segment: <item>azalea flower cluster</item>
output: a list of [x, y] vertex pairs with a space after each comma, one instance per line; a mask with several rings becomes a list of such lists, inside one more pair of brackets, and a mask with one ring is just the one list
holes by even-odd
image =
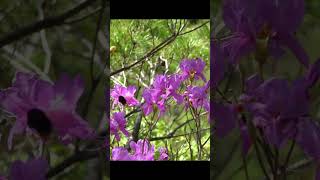
[[[3, 110], [15, 117], [15, 120], [8, 136], [8, 146], [11, 150], [14, 145], [14, 136], [26, 134], [25, 138], [35, 138], [40, 141], [40, 144], [50, 144], [50, 141], [56, 138], [64, 145], [70, 144], [76, 139], [92, 139], [96, 137], [94, 130], [88, 124], [76, 111], [77, 102], [82, 94], [84, 87], [84, 83], [80, 76], [72, 78], [64, 74], [54, 83], [41, 79], [38, 75], [29, 73], [17, 72], [13, 81], [12, 86], [6, 89], [0, 90], [0, 105]], [[45, 159], [32, 159], [25, 163], [18, 161], [12, 164], [9, 177], [11, 179], [45, 179], [46, 171], [42, 168], [49, 169]]]
[[[211, 42], [211, 51], [213, 63], [213, 88], [218, 89], [221, 83], [225, 78], [228, 66], [238, 66], [240, 59], [252, 54], [258, 66], [256, 73], [246, 78], [241, 95], [233, 101], [229, 100], [225, 97], [221, 101], [215, 100], [212, 105], [213, 112], [216, 128], [215, 134], [220, 137], [223, 137], [230, 133], [236, 127], [240, 129], [240, 133], [243, 141], [243, 154], [246, 155], [252, 146], [257, 148], [255, 143], [257, 140], [279, 150], [286, 145], [289, 140], [298, 144], [304, 152], [315, 160], [319, 165], [320, 159], [320, 127], [317, 122], [310, 113], [310, 108], [312, 101], [310, 91], [317, 84], [320, 74], [320, 59], [310, 65], [309, 58], [306, 52], [295, 36], [296, 31], [303, 21], [304, 11], [304, 0], [255, 0], [251, 1], [243, 0], [225, 0], [223, 4], [223, 18], [226, 25], [230, 30], [232, 35], [227, 39], [221, 42]], [[305, 69], [305, 73], [299, 77], [291, 81], [282, 77], [272, 76], [265, 79], [263, 65], [270, 60], [275, 60], [280, 63], [280, 58], [285, 52], [283, 47], [287, 47], [296, 57]], [[274, 164], [270, 163], [270, 167], [276, 173], [281, 172], [280, 167], [276, 167]], [[269, 152], [264, 146], [265, 156], [272, 159]], [[279, 174], [273, 174], [274, 178]], [[320, 175], [318, 170], [317, 178]]]
[[[149, 115], [153, 112], [159, 111], [157, 118], [160, 118], [164, 116], [170, 103], [173, 101], [178, 105], [183, 105], [187, 109], [191, 108], [200, 110], [209, 111], [209, 101], [208, 99], [209, 85], [203, 73], [205, 66], [205, 62], [201, 58], [196, 59], [185, 59], [180, 62], [180, 72], [175, 74], [157, 74], [154, 79], [150, 87], [144, 89], [142, 93], [143, 102], [139, 102], [135, 97], [136, 88], [133, 86], [126, 87], [116, 84], [111, 91], [112, 107], [114, 110], [117, 106], [120, 111], [112, 113], [110, 124], [110, 133], [115, 136], [115, 140], [120, 141], [120, 133], [124, 134], [128, 139], [130, 137], [130, 133], [126, 129], [127, 124], [125, 112], [125, 107], [134, 107], [141, 108], [145, 116]], [[113, 147], [112, 152], [112, 160], [154, 160], [155, 150], [154, 146], [146, 139], [141, 139], [136, 142], [129, 140], [129, 144], [130, 148], [120, 147]], [[169, 160], [167, 149], [160, 147], [158, 151], [160, 155], [158, 160]], [[200, 80], [206, 83], [202, 86], [195, 85], [195, 82]], [[186, 89], [183, 91], [183, 86]]]

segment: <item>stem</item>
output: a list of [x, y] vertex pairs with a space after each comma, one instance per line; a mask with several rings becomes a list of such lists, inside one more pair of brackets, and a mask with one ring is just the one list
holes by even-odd
[[245, 171], [246, 180], [249, 180], [249, 176], [248, 172], [247, 165], [246, 157], [244, 156], [242, 156], [243, 162], [244, 167]]
[[280, 172], [283, 173], [284, 177], [285, 180], [286, 178], [286, 170], [291, 156], [295, 145], [296, 141], [293, 140], [292, 142], [288, 153], [284, 164], [283, 166], [283, 170]]
[[274, 176], [273, 174], [274, 180], [276, 180], [278, 179], [278, 175], [279, 163], [279, 151], [275, 146], [275, 163], [274, 167], [275, 171], [274, 169]]
[[263, 163], [261, 154], [259, 150], [259, 148], [256, 142], [257, 141], [254, 141], [254, 145], [256, 152], [257, 156], [260, 166], [263, 171], [263, 172], [268, 180], [271, 180], [269, 176]]

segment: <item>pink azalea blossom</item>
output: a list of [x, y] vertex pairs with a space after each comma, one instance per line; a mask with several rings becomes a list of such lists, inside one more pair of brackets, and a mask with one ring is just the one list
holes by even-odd
[[205, 83], [207, 84], [203, 86], [188, 86], [186, 91], [185, 93], [185, 97], [188, 101], [186, 103], [186, 107], [189, 107], [190, 105], [195, 108], [203, 108], [207, 111], [209, 112], [210, 108], [208, 97], [209, 83]]
[[[130, 143], [131, 152], [129, 152], [126, 148], [122, 147], [116, 147], [112, 149], [112, 160], [119, 161], [153, 161], [155, 153], [154, 149], [154, 145], [151, 144], [148, 140], [144, 139], [145, 140], [141, 139], [136, 142], [132, 141]], [[164, 148], [159, 148], [160, 155], [159, 160], [168, 160], [167, 150]]]
[[111, 119], [110, 124], [110, 133], [114, 135], [118, 142], [119, 141], [120, 141], [119, 131], [120, 131], [125, 135], [128, 137], [129, 136], [129, 132], [125, 129], [126, 127], [126, 123], [127, 123], [125, 119], [125, 114], [122, 112], [118, 112], [114, 113]]
[[183, 101], [183, 97], [179, 94], [177, 92], [182, 80], [179, 75], [175, 74], [169, 76], [163, 75], [156, 75], [155, 79], [151, 87], [144, 90], [143, 95], [142, 95], [145, 101], [144, 105], [142, 106], [143, 112], [144, 110], [145, 115], [149, 115], [153, 110], [154, 106], [158, 107], [158, 108], [160, 112], [159, 116], [162, 116], [166, 110], [165, 104], [167, 100], [171, 97], [179, 104]]
[[206, 82], [206, 79], [203, 73], [203, 71], [205, 67], [205, 63], [202, 59], [198, 58], [199, 59], [186, 59], [182, 60], [180, 64], [180, 68], [182, 72], [182, 79], [185, 80], [189, 78], [193, 79], [193, 78], [197, 80], [200, 79], [201, 79]]
[[112, 108], [116, 107], [114, 106], [116, 105], [120, 105], [118, 106], [123, 107], [126, 105], [131, 106], [135, 106], [139, 105], [139, 101], [134, 97], [135, 91], [136, 93], [136, 89], [134, 86], [130, 86], [126, 87], [116, 84], [114, 88], [114, 89], [111, 90], [111, 96], [113, 100], [113, 103]]
[[169, 158], [168, 154], [167, 149], [162, 147], [159, 148], [160, 155], [159, 160], [168, 160], [168, 156]]

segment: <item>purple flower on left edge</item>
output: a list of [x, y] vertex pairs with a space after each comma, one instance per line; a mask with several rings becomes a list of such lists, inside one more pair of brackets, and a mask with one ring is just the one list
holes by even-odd
[[284, 52], [283, 47], [289, 48], [297, 58], [305, 67], [309, 67], [309, 57], [301, 45], [296, 38], [294, 34], [302, 23], [304, 14], [304, 0], [255, 0], [251, 1], [247, 0], [225, 0], [223, 7], [223, 18], [226, 25], [232, 32], [231, 36], [228, 40], [224, 41], [222, 46], [229, 52], [229, 55], [233, 63], [238, 62], [241, 57], [256, 51], [257, 59], [260, 55], [265, 56], [265, 49], [267, 53], [276, 58], [280, 57]]
[[122, 107], [127, 106], [125, 105], [131, 106], [135, 106], [139, 105], [139, 101], [134, 97], [135, 91], [136, 93], [136, 88], [133, 86], [131, 86], [125, 87], [117, 84], [113, 87], [115, 88], [111, 90], [111, 96], [113, 100], [113, 103], [112, 108], [114, 108], [116, 104]]
[[49, 165], [47, 161], [43, 159], [33, 159], [26, 162], [25, 162], [18, 160], [14, 162], [13, 163], [10, 168], [9, 176], [9, 180], [46, 180], [46, 174], [49, 169]]
[[10, 149], [12, 146], [12, 142], [14, 134], [21, 134], [25, 132], [31, 132], [41, 137], [45, 142], [53, 132], [57, 134], [62, 143], [67, 144], [71, 142], [75, 138], [86, 139], [95, 137], [94, 131], [89, 127], [88, 123], [81, 118], [75, 111], [78, 99], [79, 99], [83, 91], [84, 84], [82, 80], [79, 76], [73, 79], [64, 74], [59, 80], [52, 84], [39, 78], [37, 75], [18, 72], [16, 75], [11, 87], [4, 90], [0, 90], [0, 104], [2, 108], [15, 116], [16, 120], [10, 131], [8, 139], [8, 145]]
[[129, 132], [125, 129], [126, 127], [127, 121], [126, 123], [125, 114], [122, 112], [115, 112], [111, 118], [110, 125], [110, 133], [114, 135], [117, 141], [120, 141], [119, 131], [121, 131], [124, 135], [128, 137], [129, 136]]

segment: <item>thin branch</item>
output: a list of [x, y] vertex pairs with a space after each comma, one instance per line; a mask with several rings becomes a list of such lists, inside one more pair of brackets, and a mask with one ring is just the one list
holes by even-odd
[[184, 34], [190, 33], [202, 27], [206, 24], [210, 22], [208, 21], [197, 27], [191, 30], [181, 33], [185, 27], [185, 26], [180, 27], [177, 32], [174, 33], [166, 39], [161, 43], [159, 44], [143, 56], [134, 63], [125, 67], [121, 68], [110, 73], [110, 77], [111, 76], [115, 75], [121, 72], [129, 69], [133, 67], [142, 62], [156, 53], [166, 46], [172, 42], [179, 36], [186, 35]]
[[[28, 66], [31, 70], [35, 72], [39, 75], [44, 79], [49, 81], [52, 82], [49, 76], [41, 71], [41, 70], [28, 59], [27, 59], [21, 54], [15, 51], [13, 55], [18, 59], [16, 60], [18, 60]], [[3, 50], [7, 52], [9, 54], [14, 51], [14, 49], [8, 46], [4, 47]]]
[[[312, 158], [305, 158], [307, 159], [303, 159], [299, 161], [298, 161], [295, 163], [291, 165], [287, 168], [286, 167], [285, 173], [288, 174], [292, 174], [298, 170], [301, 169], [305, 168], [311, 165], [314, 161]], [[280, 173], [282, 172], [278, 171], [278, 175], [282, 174]], [[266, 180], [266, 176], [265, 178], [262, 179]]]
[[187, 31], [183, 33], [178, 34], [181, 35], [181, 36], [192, 32], [197, 30], [201, 28], [210, 22], [211, 21], [206, 21], [206, 22], [202, 24], [191, 30]]
[[142, 62], [149, 57], [150, 57], [159, 51], [167, 45], [174, 41], [177, 36], [177, 35], [174, 34], [170, 36], [161, 43], [159, 44], [154, 48], [147, 53], [139, 59], [134, 63], [125, 67], [119, 69], [114, 71], [115, 72], [111, 72], [110, 75], [111, 76], [115, 75], [121, 72], [129, 69], [135, 66], [141, 62]]
[[56, 166], [50, 169], [47, 174], [47, 178], [50, 178], [65, 170], [68, 167], [76, 163], [98, 157], [99, 153], [98, 151], [81, 151], [74, 154]]
[[201, 132], [206, 131], [211, 129], [209, 128], [205, 128], [207, 129], [202, 129], [198, 131], [193, 131], [188, 133], [172, 136], [168, 136], [160, 137], [150, 138], [149, 141], [154, 141], [168, 139], [179, 137], [188, 135]]
[[46, 28], [50, 28], [56, 26], [64, 24], [66, 19], [67, 19], [77, 14], [84, 9], [93, 4], [96, 0], [87, 0], [71, 9], [67, 11], [60, 15], [46, 18], [46, 19], [38, 21], [20, 28], [14, 31], [10, 32], [9, 32], [0, 38], [0, 48], [15, 41], [19, 40], [24, 37], [39, 31]]
[[99, 32], [104, 12], [104, 7], [106, 6], [106, 2], [104, 1], [102, 1], [102, 8], [101, 8], [99, 16], [97, 22], [95, 34], [93, 45], [91, 57], [90, 72], [92, 81], [94, 81], [95, 77], [94, 79], [94, 73], [93, 69], [95, 53], [97, 45], [98, 33]]
[[81, 17], [70, 20], [64, 22], [64, 24], [68, 24], [69, 25], [80, 22], [87, 19], [88, 18], [94, 15], [102, 9], [102, 7], [100, 7], [93, 10], [93, 11], [88, 13], [88, 14], [81, 16]]
[[[47, 40], [45, 29], [42, 29], [40, 32], [40, 36], [43, 49], [46, 55], [46, 59], [44, 65], [44, 73], [47, 75], [50, 69], [51, 59], [52, 54]], [[39, 3], [38, 7], [37, 7], [39, 15], [39, 19], [42, 20], [44, 19], [44, 14], [41, 3]]]

